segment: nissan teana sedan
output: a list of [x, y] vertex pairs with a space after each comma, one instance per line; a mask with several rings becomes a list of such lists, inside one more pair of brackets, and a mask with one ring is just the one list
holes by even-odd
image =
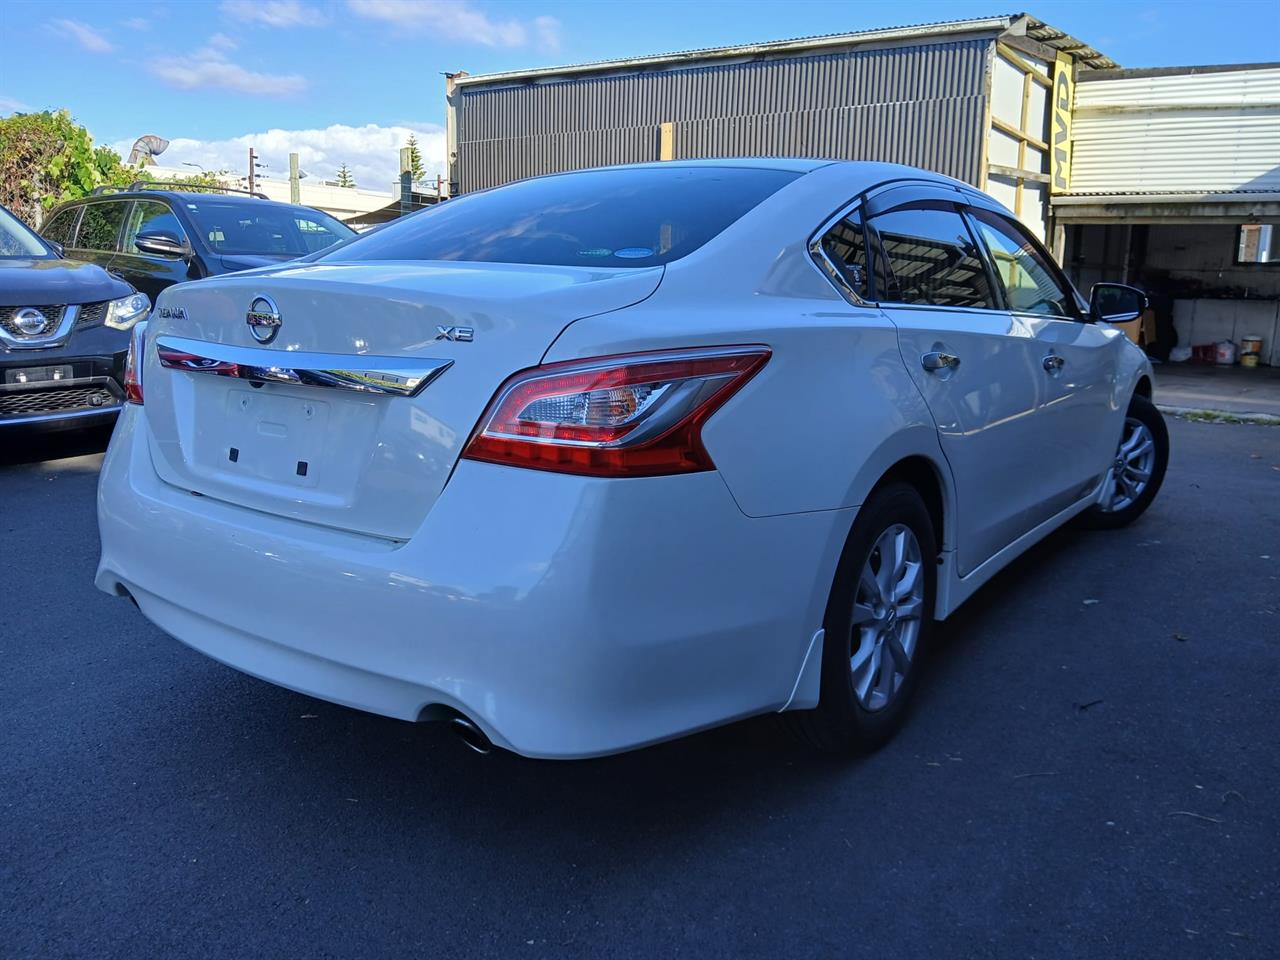
[[902, 725], [937, 623], [1043, 536], [1077, 516], [1099, 527], [1124, 526], [1148, 508], [1162, 481], [1169, 447], [1145, 355], [1110, 323], [1135, 318], [1145, 301], [1136, 289], [1099, 283], [1086, 304], [1033, 236], [1000, 204], [960, 182], [903, 166], [793, 159], [739, 159], [617, 167], [538, 178], [462, 197], [288, 265], [170, 287], [132, 338], [128, 399], [102, 470], [99, 500], [102, 553], [96, 582], [185, 644], [243, 672], [325, 700], [409, 721], [448, 720], [471, 747], [569, 759], [622, 751], [753, 715], [778, 712], [820, 749], [872, 749]]

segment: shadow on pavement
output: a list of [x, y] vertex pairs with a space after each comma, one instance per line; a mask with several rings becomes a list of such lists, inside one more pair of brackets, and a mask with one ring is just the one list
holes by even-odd
[[110, 426], [53, 432], [39, 432], [27, 430], [14, 430], [10, 436], [0, 429], [0, 467], [39, 463], [102, 453], [108, 445], [112, 431]]

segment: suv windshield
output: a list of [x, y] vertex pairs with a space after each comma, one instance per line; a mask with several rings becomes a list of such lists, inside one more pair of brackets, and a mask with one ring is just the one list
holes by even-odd
[[348, 261], [383, 260], [434, 260], [582, 266], [645, 267], [668, 263], [697, 249], [769, 196], [799, 177], [799, 172], [770, 169], [674, 165], [589, 171], [532, 179], [450, 200], [359, 239], [321, 258]]
[[331, 216], [310, 208], [270, 205], [266, 203], [229, 201], [201, 196], [184, 201], [189, 214], [211, 249], [220, 254], [297, 257], [318, 251], [355, 235], [353, 230]]
[[0, 257], [9, 258], [47, 258], [53, 255], [30, 229], [5, 209], [0, 206]]

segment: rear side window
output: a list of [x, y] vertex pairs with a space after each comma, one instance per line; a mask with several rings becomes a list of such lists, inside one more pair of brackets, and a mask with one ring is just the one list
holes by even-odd
[[86, 204], [78, 235], [77, 248], [81, 249], [111, 251], [116, 250], [116, 242], [129, 201], [107, 201]]
[[995, 303], [982, 256], [962, 217], [953, 207], [921, 206], [889, 211], [870, 220], [878, 234], [885, 261], [883, 277], [878, 276], [876, 298], [887, 302], [952, 307], [995, 308]]
[[355, 240], [329, 255], [336, 260], [427, 260], [621, 267], [645, 267], [668, 263], [694, 251], [800, 174], [792, 171], [729, 167], [672, 166], [590, 171], [532, 179], [450, 200]]
[[822, 248], [828, 258], [840, 273], [852, 291], [859, 297], [869, 299], [868, 280], [868, 262], [867, 249], [860, 211], [856, 210], [829, 230], [822, 240]]
[[1060, 281], [1048, 258], [1022, 228], [998, 214], [976, 207], [970, 211], [978, 233], [990, 253], [993, 265], [1004, 291], [1008, 308], [1013, 311], [1071, 319], [1079, 319], [1074, 296]]
[[42, 236], [47, 240], [58, 243], [64, 246], [71, 246], [74, 235], [76, 220], [80, 212], [81, 207], [73, 207], [64, 210], [55, 215], [41, 231]]

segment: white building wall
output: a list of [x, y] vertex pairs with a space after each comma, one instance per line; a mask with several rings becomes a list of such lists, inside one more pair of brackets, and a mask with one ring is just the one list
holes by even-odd
[[1091, 80], [1077, 83], [1073, 119], [1071, 193], [1203, 193], [1254, 190], [1280, 191], [1280, 66], [1258, 69]]
[[[342, 221], [380, 209], [393, 201], [398, 194], [389, 190], [385, 192], [358, 188], [345, 188], [304, 178], [300, 184], [300, 203], [327, 213]], [[272, 200], [287, 203], [291, 201], [289, 180], [262, 178], [256, 182], [256, 190]], [[158, 178], [181, 180], [191, 175], [192, 170], [154, 165], [147, 167], [147, 172]], [[228, 176], [226, 181], [229, 186], [242, 186], [243, 178]]]

